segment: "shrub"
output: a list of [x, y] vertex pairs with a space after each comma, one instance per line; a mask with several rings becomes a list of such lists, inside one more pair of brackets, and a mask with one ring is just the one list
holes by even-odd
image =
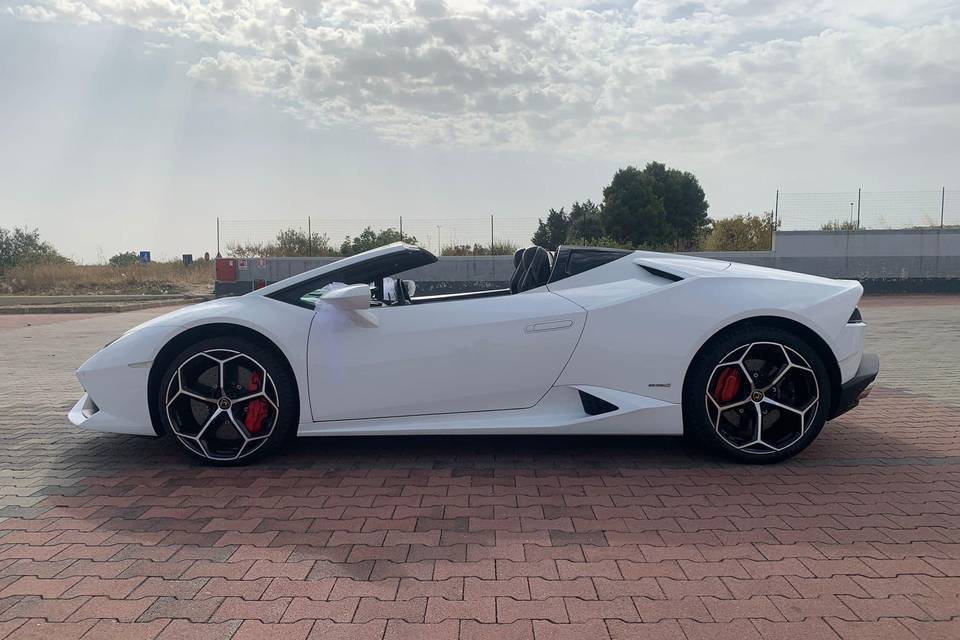
[[109, 264], [116, 267], [125, 267], [139, 263], [139, 258], [138, 254], [132, 251], [118, 253], [110, 258], [109, 259]]

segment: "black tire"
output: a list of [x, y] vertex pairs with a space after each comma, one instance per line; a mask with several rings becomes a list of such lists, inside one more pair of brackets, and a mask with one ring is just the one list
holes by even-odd
[[[287, 366], [272, 350], [248, 339], [227, 336], [202, 340], [186, 348], [171, 361], [164, 373], [155, 399], [163, 427], [190, 456], [212, 466], [235, 466], [249, 463], [275, 453], [295, 437], [299, 416], [299, 395], [295, 381]], [[183, 380], [192, 377], [194, 371], [200, 371], [195, 380], [186, 382], [186, 393], [181, 388], [178, 373], [182, 366]], [[259, 370], [256, 365], [263, 370], [257, 389], [253, 371]], [[260, 404], [256, 409], [263, 417], [248, 416], [254, 410], [253, 403]], [[193, 392], [210, 400], [189, 396]], [[206, 430], [199, 424], [205, 421], [209, 425]], [[218, 375], [224, 388], [214, 381]], [[215, 374], [212, 367], [219, 367]]]
[[[807, 447], [823, 429], [831, 404], [832, 391], [829, 374], [821, 356], [802, 337], [783, 329], [759, 326], [743, 326], [720, 335], [709, 342], [695, 357], [686, 376], [683, 392], [684, 432], [712, 450], [738, 462], [756, 464], [776, 463], [792, 457]], [[775, 369], [778, 354], [772, 345], [781, 345], [787, 362], [784, 369]], [[721, 378], [725, 375], [739, 380], [725, 386]], [[798, 416], [785, 409], [796, 406], [799, 412], [806, 406], [806, 411]], [[736, 364], [738, 354], [753, 367]], [[754, 443], [749, 441], [751, 430], [759, 427]], [[783, 407], [771, 405], [779, 395]], [[744, 393], [740, 386], [747, 388], [746, 400], [741, 400]], [[763, 387], [780, 376], [778, 383]]]

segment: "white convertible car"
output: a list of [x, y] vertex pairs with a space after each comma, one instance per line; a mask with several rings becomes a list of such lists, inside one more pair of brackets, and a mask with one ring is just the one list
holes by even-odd
[[866, 327], [857, 308], [862, 292], [860, 283], [678, 255], [566, 246], [552, 253], [539, 246], [517, 251], [509, 289], [416, 297], [414, 283], [401, 275], [438, 259], [425, 249], [398, 243], [352, 256], [237, 297], [224, 298], [180, 309], [131, 329], [90, 358], [76, 373], [86, 392], [68, 414], [73, 425], [97, 431], [175, 437], [187, 453], [215, 465], [246, 462], [273, 451], [293, 436], [400, 434], [690, 434], [740, 462], [771, 462], [786, 459], [808, 446], [828, 420], [852, 408], [867, 393], [879, 370], [878, 356], [862, 353]]

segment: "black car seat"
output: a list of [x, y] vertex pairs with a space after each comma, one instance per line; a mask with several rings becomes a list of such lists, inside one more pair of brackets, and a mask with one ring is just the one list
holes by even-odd
[[552, 265], [552, 256], [544, 247], [534, 246], [524, 250], [520, 261], [511, 280], [511, 293], [518, 293], [536, 288], [547, 284], [551, 273]]
[[524, 249], [518, 249], [515, 253], [513, 258], [514, 272], [510, 281], [510, 289], [511, 293], [517, 293], [517, 288], [519, 285], [520, 279], [524, 276], [525, 269], [521, 267], [523, 256], [526, 250]]

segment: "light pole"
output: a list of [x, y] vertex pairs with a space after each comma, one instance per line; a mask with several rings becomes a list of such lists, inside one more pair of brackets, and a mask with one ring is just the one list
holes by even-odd
[[853, 226], [854, 204], [852, 201], [850, 204], [850, 225]]

